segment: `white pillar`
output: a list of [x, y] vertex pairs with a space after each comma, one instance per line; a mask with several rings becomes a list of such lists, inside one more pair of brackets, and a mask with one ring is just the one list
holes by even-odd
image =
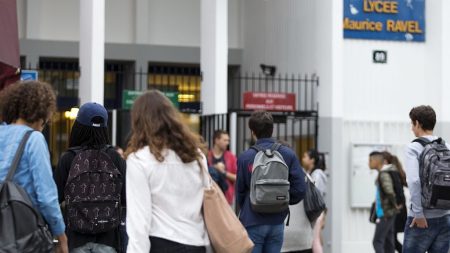
[[112, 124], [113, 125], [109, 126], [112, 130], [112, 134], [111, 143], [114, 147], [115, 146], [117, 145], [117, 109], [113, 109], [115, 110], [112, 110]]
[[80, 44], [79, 48], [80, 62], [80, 82], [79, 93], [80, 103], [93, 102], [104, 104], [104, 59], [105, 23], [105, 0], [80, 0]]
[[227, 113], [228, 108], [227, 101], [227, 79], [228, 57], [228, 5], [227, 0], [201, 0], [201, 67], [203, 79], [202, 81], [201, 96], [203, 115]]
[[350, 195], [342, 185], [348, 173], [342, 173], [344, 161], [344, 150], [348, 147], [343, 147], [343, 119], [344, 115], [343, 108], [343, 70], [344, 66], [343, 43], [343, 1], [335, 1], [319, 0], [315, 1], [316, 53], [315, 65], [320, 78], [319, 95], [319, 143], [318, 147], [320, 151], [328, 152], [330, 156], [329, 172], [330, 176], [328, 187], [330, 193], [327, 197], [327, 204], [331, 212], [328, 213], [327, 222], [327, 228], [324, 235], [324, 252], [343, 253], [343, 241], [344, 237], [343, 232], [346, 225], [343, 221], [345, 217], [345, 213], [348, 209], [347, 202], [342, 201], [343, 197]]
[[441, 44], [442, 46], [442, 64], [441, 68], [442, 82], [442, 86], [441, 99], [442, 103], [441, 107], [442, 113], [438, 117], [438, 121], [450, 122], [450, 101], [449, 97], [450, 91], [450, 72], [448, 71], [450, 67], [450, 30], [450, 17], [448, 14], [450, 10], [450, 1], [441, 1], [442, 6], [441, 10], [442, 24], [441, 30], [442, 36], [442, 40]]
[[236, 112], [232, 112], [230, 115], [230, 123], [229, 121], [230, 128], [229, 133], [230, 131], [230, 142], [229, 146], [230, 150], [233, 154], [237, 154], [237, 114]]

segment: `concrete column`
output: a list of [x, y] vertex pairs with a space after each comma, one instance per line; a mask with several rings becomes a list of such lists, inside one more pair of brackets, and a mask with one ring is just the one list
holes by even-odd
[[114, 147], [115, 146], [117, 145], [117, 109], [113, 109], [115, 110], [112, 110], [112, 124], [113, 125], [109, 126], [112, 130], [112, 134], [111, 143]]
[[342, 252], [343, 244], [342, 227], [346, 225], [342, 222], [347, 206], [341, 201], [343, 196], [349, 195], [342, 185], [347, 174], [342, 172], [344, 159], [343, 152], [344, 148], [343, 141], [343, 74], [343, 29], [342, 25], [343, 15], [343, 5], [342, 1], [332, 1], [320, 0], [315, 2], [316, 19], [315, 20], [316, 34], [315, 38], [316, 42], [316, 58], [314, 64], [320, 77], [319, 96], [319, 141], [318, 145], [319, 151], [330, 153], [330, 163], [328, 166], [330, 175], [328, 189], [327, 204], [331, 212], [328, 213], [327, 222], [327, 228], [324, 238], [324, 252], [329, 252], [338, 253]]
[[228, 108], [227, 101], [227, 85], [228, 51], [228, 5], [227, 0], [201, 0], [201, 68], [203, 78], [201, 92], [201, 100], [203, 104], [203, 115], [227, 113]]
[[229, 132], [230, 136], [230, 142], [229, 146], [230, 150], [232, 153], [237, 155], [237, 131], [238, 133], [237, 126], [237, 114], [236, 112], [232, 112], [230, 115], [230, 128]]
[[148, 89], [148, 74], [147, 76], [148, 70], [148, 64], [147, 59], [143, 58], [140, 54], [136, 60], [135, 65], [136, 72], [140, 72], [138, 73], [140, 74], [135, 76], [135, 90], [144, 91]]
[[93, 102], [104, 104], [104, 72], [105, 30], [105, 0], [80, 0], [80, 45], [79, 49], [80, 61], [80, 82], [79, 93], [80, 103]]

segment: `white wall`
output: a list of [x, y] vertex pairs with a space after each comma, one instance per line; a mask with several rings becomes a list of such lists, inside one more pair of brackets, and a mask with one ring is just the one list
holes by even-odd
[[[133, 43], [157, 45], [192, 47], [200, 47], [200, 0], [150, 0], [136, 7], [139, 0], [128, 1], [116, 0], [106, 0], [105, 40], [109, 43]], [[43, 40], [70, 41], [79, 41], [79, 1], [75, 0], [18, 0], [18, 17], [20, 38]], [[242, 0], [229, 0], [229, 48], [242, 48], [241, 11], [240, 5]], [[140, 32], [145, 32], [144, 41], [135, 39], [142, 26], [146, 30]], [[136, 8], [140, 8], [142, 5], [146, 10], [139, 10], [138, 16]], [[137, 30], [137, 22], [145, 22]]]
[[[445, 103], [443, 92], [449, 90], [443, 80], [450, 80], [446, 74], [450, 57], [450, 33], [445, 31], [450, 28], [450, 18], [443, 24], [443, 13], [448, 13], [449, 7], [443, 10], [443, 0], [433, 1], [426, 1], [426, 43], [415, 43], [343, 39], [342, 23], [343, 17], [343, 1], [246, 0], [243, 9], [244, 34], [243, 63], [243, 71], [259, 71], [259, 63], [276, 65], [280, 73], [317, 73], [320, 78], [319, 97], [320, 117], [328, 119], [319, 128], [332, 141], [323, 141], [327, 146], [321, 148], [331, 151], [330, 187], [332, 192], [330, 225], [325, 230], [332, 230], [331, 252], [373, 252], [371, 241], [375, 227], [368, 222], [368, 209], [350, 209], [350, 146], [352, 142], [369, 143], [393, 143], [400, 147], [397, 151], [399, 156], [403, 156], [401, 145], [410, 142], [413, 136], [410, 130], [408, 114], [411, 107], [422, 104], [430, 104], [435, 108], [438, 118], [448, 120], [450, 116], [443, 115]], [[372, 64], [372, 50], [388, 50], [388, 64]]]
[[25, 0], [26, 11], [23, 14], [19, 13], [19, 18], [26, 21], [26, 33], [25, 38], [30, 39], [44, 39], [49, 40], [76, 41], [79, 37], [79, 1], [67, 0]]
[[135, 17], [134, 13], [135, 11], [133, 1], [113, 0], [105, 0], [105, 42], [124, 43], [133, 43], [135, 38], [135, 31], [134, 27], [135, 21]]
[[25, 34], [26, 21], [25, 21], [24, 17], [26, 16], [25, 13], [26, 9], [25, 4], [25, 0], [18, 0], [16, 1], [17, 7], [18, 29], [19, 39], [24, 38]]
[[[441, 103], [441, 74], [442, 54], [442, 17], [441, 9], [442, 1], [426, 1], [426, 43], [389, 42], [356, 40], [344, 40], [344, 85], [345, 89], [344, 98], [345, 119], [361, 119], [408, 120], [408, 113], [413, 106], [421, 104], [428, 104], [436, 108], [439, 118]], [[372, 50], [386, 50], [388, 54], [388, 64], [372, 64]]]
[[200, 0], [152, 0], [149, 5], [149, 20], [148, 27], [150, 36], [149, 40], [149, 44], [162, 45], [191, 46], [200, 46]]
[[[408, 114], [412, 107], [423, 104], [429, 104], [437, 111], [438, 121], [441, 115], [442, 95], [442, 67], [442, 1], [426, 1], [426, 43], [416, 43], [355, 40], [344, 40], [344, 79], [343, 108], [345, 121], [344, 128], [344, 137], [342, 149], [344, 157], [350, 157], [349, 151], [350, 143], [355, 142], [398, 144], [403, 145], [410, 142], [414, 137], [411, 133]], [[350, 209], [349, 194], [345, 194], [342, 199], [343, 203], [344, 222], [349, 225], [342, 227], [342, 252], [359, 252], [372, 250], [371, 242], [375, 227], [367, 222], [369, 213], [367, 209]], [[388, 64], [372, 64], [372, 50], [386, 50], [388, 54]], [[351, 192], [347, 176], [342, 185], [346, 188], [344, 192]], [[343, 168], [350, 168], [349, 160], [344, 158]], [[403, 149], [399, 149], [398, 157], [403, 158]]]
[[243, 39], [244, 43], [243, 70], [250, 72], [260, 72], [259, 64], [263, 63], [277, 66], [277, 73], [310, 73], [315, 72], [314, 66], [310, 63], [314, 61], [315, 53], [316, 34], [315, 23], [315, 1], [279, 0], [245, 0], [243, 3], [243, 9], [244, 37]]
[[[402, 161], [404, 156], [403, 152], [405, 145], [413, 138], [408, 121], [366, 121], [346, 120], [344, 123], [342, 150], [341, 156], [348, 158], [343, 160], [342, 168], [351, 168], [350, 160], [351, 156], [350, 147], [350, 143], [378, 143], [393, 144], [397, 148], [393, 151]], [[350, 195], [351, 191], [356, 189], [351, 189], [350, 174], [350, 169], [345, 171], [341, 170], [340, 172], [345, 174], [340, 183], [342, 190], [339, 196], [339, 200], [341, 204], [343, 222], [341, 227], [342, 239], [342, 244], [341, 251], [332, 251], [335, 252], [373, 252], [372, 242], [375, 226], [368, 222], [369, 214], [369, 209], [357, 208], [350, 208]], [[367, 185], [367, 187], [375, 187], [374, 183], [373, 185]]]

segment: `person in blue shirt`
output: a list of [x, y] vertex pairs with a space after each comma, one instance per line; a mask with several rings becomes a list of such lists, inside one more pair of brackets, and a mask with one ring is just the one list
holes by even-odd
[[67, 240], [65, 233], [65, 226], [58, 201], [57, 189], [53, 178], [48, 147], [45, 139], [41, 132], [51, 118], [56, 108], [56, 99], [55, 94], [52, 88], [49, 84], [34, 81], [20, 82], [10, 85], [0, 93], [0, 123], [0, 143], [0, 182], [5, 180], [18, 146], [26, 132], [33, 130], [26, 144], [16, 172], [12, 179], [25, 190], [29, 196], [35, 208], [40, 212], [47, 223], [52, 233], [58, 240], [56, 252], [68, 253]]
[[[236, 189], [236, 202], [240, 210], [239, 219], [248, 232], [249, 236], [255, 245], [252, 253], [280, 253], [283, 242], [284, 228], [284, 222], [290, 210], [288, 210], [278, 213], [258, 213], [252, 210], [249, 197], [253, 163], [256, 154], [256, 150], [250, 148], [241, 154], [238, 159], [238, 165]], [[297, 156], [291, 148], [282, 145], [278, 150], [289, 168], [290, 196], [290, 205], [298, 204], [304, 198], [306, 190], [305, 179], [305, 175], [301, 167]], [[276, 141], [272, 139], [273, 127], [273, 118], [271, 113], [263, 111], [254, 111], [249, 120], [249, 127], [254, 138], [256, 138], [256, 145], [265, 148], [270, 148]]]
[[376, 253], [395, 253], [395, 247], [394, 232], [395, 230], [395, 218], [398, 213], [400, 208], [397, 203], [395, 191], [394, 179], [390, 173], [398, 173], [396, 168], [392, 164], [388, 164], [385, 162], [385, 158], [382, 152], [374, 151], [369, 154], [369, 168], [378, 171], [378, 176], [376, 182], [375, 210], [376, 218], [375, 225], [376, 223], [375, 231], [372, 243]]

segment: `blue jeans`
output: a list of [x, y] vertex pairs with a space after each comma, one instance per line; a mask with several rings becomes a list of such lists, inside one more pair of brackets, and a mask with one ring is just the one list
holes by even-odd
[[428, 228], [424, 229], [418, 228], [416, 226], [412, 228], [409, 227], [412, 222], [413, 218], [408, 216], [405, 228], [403, 251], [405, 253], [424, 253], [428, 250], [428, 253], [447, 253], [449, 249], [450, 233], [450, 214], [439, 218], [427, 219]]
[[116, 250], [113, 248], [109, 246], [101, 244], [93, 243], [90, 242], [80, 247], [74, 249], [69, 252], [72, 253], [116, 253]]
[[279, 253], [281, 250], [283, 242], [284, 230], [284, 223], [279, 225], [263, 225], [253, 226], [246, 228], [250, 238], [254, 242], [255, 246], [252, 253]]

